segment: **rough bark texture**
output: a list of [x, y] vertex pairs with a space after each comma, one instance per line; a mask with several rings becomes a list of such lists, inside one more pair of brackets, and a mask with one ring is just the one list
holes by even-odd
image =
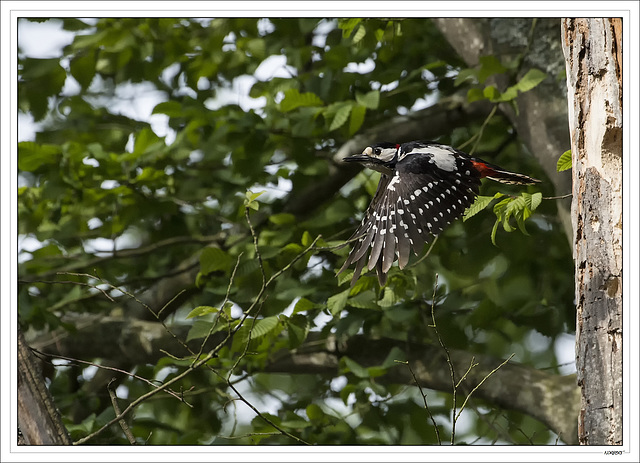
[[579, 417], [579, 440], [581, 444], [602, 445], [622, 445], [622, 146], [621, 21], [617, 19], [567, 19], [563, 21], [563, 44], [567, 65], [569, 112], [573, 159], [573, 198], [572, 215], [575, 245], [577, 319], [576, 360], [578, 382], [582, 392], [582, 405]]
[[62, 422], [61, 418], [45, 385], [37, 361], [31, 352], [20, 330], [18, 330], [18, 423], [21, 433], [21, 444], [26, 445], [71, 445], [71, 440]]

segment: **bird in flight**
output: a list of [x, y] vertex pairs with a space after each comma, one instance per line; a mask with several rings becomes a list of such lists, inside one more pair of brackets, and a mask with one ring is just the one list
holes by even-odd
[[417, 256], [430, 236], [438, 235], [454, 220], [463, 215], [464, 211], [473, 203], [478, 193], [482, 177], [508, 184], [533, 184], [541, 181], [525, 175], [508, 171], [500, 167], [445, 145], [429, 141], [414, 141], [402, 144], [384, 142], [365, 148], [362, 153], [345, 157], [343, 161], [359, 163], [382, 174], [375, 194], [359, 226], [351, 237], [355, 244], [338, 274], [342, 272], [352, 264], [356, 264], [352, 281], [353, 285], [365, 267], [370, 271], [375, 267], [380, 285], [386, 284], [387, 274], [397, 257], [399, 269], [403, 269], [407, 265], [411, 249]]

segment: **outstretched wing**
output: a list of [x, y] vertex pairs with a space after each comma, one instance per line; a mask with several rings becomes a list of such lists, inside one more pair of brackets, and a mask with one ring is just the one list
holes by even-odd
[[473, 167], [469, 158], [456, 156], [450, 153], [435, 151], [423, 146], [420, 150], [405, 154], [397, 164], [393, 176], [382, 175], [378, 188], [362, 222], [352, 237], [358, 239], [339, 273], [352, 264], [356, 263], [352, 286], [366, 266], [368, 270], [376, 268], [380, 284], [385, 285], [387, 274], [397, 256], [400, 269], [404, 268], [408, 262], [411, 249], [417, 255], [422, 250], [430, 235], [437, 235], [454, 220], [462, 215], [464, 211], [474, 200], [480, 185], [480, 176]]

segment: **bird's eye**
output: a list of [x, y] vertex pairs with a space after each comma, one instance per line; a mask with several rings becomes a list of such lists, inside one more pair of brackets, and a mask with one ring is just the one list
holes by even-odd
[[375, 156], [380, 156], [381, 152], [381, 148], [375, 148], [373, 152]]

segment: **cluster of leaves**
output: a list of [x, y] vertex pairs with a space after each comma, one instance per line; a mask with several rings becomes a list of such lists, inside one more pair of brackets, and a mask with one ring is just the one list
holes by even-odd
[[[414, 388], [375, 381], [405, 357], [397, 350], [364, 366], [344, 356], [334, 369], [264, 373], [278, 358], [358, 335], [434, 343], [434, 329], [424, 315], [432, 300], [436, 272], [441, 276], [435, 301], [439, 332], [446, 346], [506, 358], [516, 350], [518, 361], [537, 368], [557, 364], [552, 340], [572, 328], [572, 264], [568, 245], [554, 218], [556, 208], [536, 190], [517, 194], [486, 185], [466, 221], [453, 224], [434, 245], [427, 260], [416, 260], [402, 272], [393, 267], [387, 287], [379, 288], [374, 277], [367, 274], [349, 289], [350, 271], [337, 280], [335, 273], [349, 249], [341, 246], [369, 201], [377, 179], [366, 171], [356, 175], [351, 183], [326, 181], [337, 176], [330, 154], [353, 135], [410, 110], [419, 100], [447, 98], [463, 90], [471, 101], [481, 97], [493, 102], [512, 102], [544, 77], [531, 70], [504, 91], [479, 89], [488, 76], [503, 71], [494, 58], [485, 58], [478, 69], [466, 70], [431, 22], [421, 19], [167, 19], [113, 18], [90, 21], [59, 19], [60, 27], [77, 33], [58, 58], [20, 57], [19, 109], [38, 123], [34, 139], [19, 143], [19, 234], [39, 245], [21, 250], [19, 304], [20, 324], [38, 338], [64, 332], [79, 345], [84, 315], [160, 322], [186, 345], [139, 362], [127, 359], [133, 350], [120, 338], [91, 343], [92, 361], [106, 362], [137, 375], [118, 378], [130, 401], [150, 391], [140, 377], [163, 383], [180, 378], [177, 398], [159, 394], [137, 406], [130, 428], [141, 443], [293, 443], [292, 435], [311, 443], [437, 443], [421, 397]], [[52, 372], [51, 390], [75, 440], [98, 430], [115, 417], [98, 375], [77, 366]], [[492, 154], [495, 162], [508, 167], [524, 151], [504, 117], [497, 115], [442, 134], [442, 141], [458, 146], [475, 136], [474, 155]], [[475, 413], [469, 432], [459, 434], [459, 441], [510, 439], [518, 443], [524, 431], [545, 443], [550, 437], [546, 427], [521, 413], [493, 408]], [[448, 423], [452, 404], [451, 394], [434, 392], [430, 406], [432, 415]], [[127, 443], [115, 425], [90, 442]], [[528, 237], [507, 234], [493, 247], [499, 223], [511, 232], [511, 218]], [[153, 108], [138, 117], [132, 111], [141, 95], [153, 99]], [[236, 96], [234, 84], [248, 77], [252, 83], [248, 96]], [[101, 346], [117, 344], [121, 354], [113, 358], [100, 353]], [[539, 167], [529, 161], [518, 170], [540, 176]], [[477, 214], [495, 198], [495, 224], [489, 214]], [[291, 211], [291, 200], [305, 198], [306, 209]], [[499, 435], [490, 424], [501, 421], [507, 430]], [[256, 403], [248, 421], [243, 406]], [[265, 396], [277, 405], [260, 407]], [[542, 344], [528, 349], [532, 336]], [[242, 394], [246, 405], [234, 405]]]

